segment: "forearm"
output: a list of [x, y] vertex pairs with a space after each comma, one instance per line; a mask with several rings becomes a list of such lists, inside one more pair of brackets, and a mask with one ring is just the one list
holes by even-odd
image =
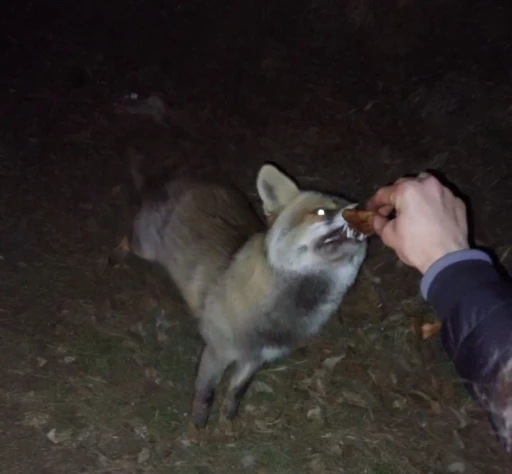
[[508, 406], [512, 399], [512, 392], [507, 388], [512, 386], [508, 381], [512, 376], [512, 282], [501, 277], [488, 256], [482, 252], [473, 250], [452, 253], [437, 262], [425, 273], [421, 287], [423, 296], [433, 306], [442, 322], [441, 337], [443, 346], [469, 390], [489, 411], [490, 417], [503, 443], [509, 450], [512, 433], [512, 426], [508, 426], [512, 421], [506, 419]]

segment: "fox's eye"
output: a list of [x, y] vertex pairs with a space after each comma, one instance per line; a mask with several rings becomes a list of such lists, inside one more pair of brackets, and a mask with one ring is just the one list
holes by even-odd
[[318, 216], [326, 216], [326, 210], [323, 208], [318, 208], [313, 212]]

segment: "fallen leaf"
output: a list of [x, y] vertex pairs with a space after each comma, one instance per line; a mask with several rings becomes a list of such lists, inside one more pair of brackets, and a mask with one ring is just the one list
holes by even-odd
[[342, 391], [341, 394], [344, 399], [346, 403], [363, 408], [367, 408], [369, 407], [366, 401], [361, 397], [357, 394], [352, 392], [346, 391]]
[[428, 402], [429, 405], [432, 412], [437, 415], [441, 414], [442, 410], [441, 404], [423, 392], [419, 390], [412, 390], [408, 393], [415, 395], [419, 396], [419, 397]]
[[143, 448], [139, 453], [137, 457], [137, 461], [139, 464], [143, 464], [144, 463], [148, 460], [150, 456], [150, 452], [148, 448]]
[[144, 370], [144, 374], [146, 378], [150, 380], [154, 383], [158, 385], [161, 383], [161, 379], [158, 374], [157, 370], [153, 367], [145, 367]]
[[313, 419], [320, 420], [322, 419], [321, 413], [321, 410], [319, 406], [318, 406], [308, 410], [307, 414], [307, 418], [309, 419]]
[[46, 435], [47, 438], [55, 444], [57, 444], [66, 441], [70, 439], [72, 434], [71, 430], [65, 430], [61, 432], [57, 433], [57, 431], [54, 427], [53, 429], [49, 431]]
[[55, 428], [51, 430], [46, 435], [48, 439], [56, 444], [58, 443], [57, 439], [56, 438], [56, 430]]
[[319, 394], [325, 397], [326, 393], [324, 382], [325, 377], [326, 373], [325, 370], [320, 369], [316, 369], [313, 376], [314, 385], [313, 389]]
[[334, 455], [337, 456], [341, 456], [343, 453], [341, 448], [338, 442], [331, 444], [331, 446], [329, 448], [329, 452]]
[[251, 454], [247, 454], [242, 458], [241, 463], [244, 468], [247, 469], [254, 466], [256, 464], [256, 460], [255, 456]]
[[465, 412], [459, 411], [451, 407], [449, 407], [452, 412], [453, 412], [459, 423], [458, 429], [463, 429], [465, 428], [471, 423], [471, 419], [469, 417]]
[[324, 473], [326, 469], [324, 461], [323, 461], [319, 455], [315, 456], [309, 464], [309, 465], [311, 472], [316, 473]]
[[440, 403], [436, 401], [432, 400], [431, 400], [429, 404], [430, 404], [430, 408], [432, 412], [433, 413], [437, 415], [441, 414], [442, 412], [442, 408]]
[[258, 380], [253, 382], [252, 387], [255, 392], [260, 393], [274, 393], [274, 391], [267, 383]]
[[254, 423], [259, 430], [263, 432], [270, 432], [273, 430], [270, 430], [264, 421], [260, 420], [255, 420]]
[[100, 453], [99, 455], [98, 453], [98, 460], [101, 465], [106, 468], [107, 467], [109, 466], [110, 462], [108, 458], [104, 455]]
[[345, 354], [340, 354], [342, 355], [330, 357], [324, 360], [322, 364], [322, 365], [330, 370], [331, 370], [335, 367], [337, 363], [345, 357]]
[[439, 382], [436, 377], [432, 374], [430, 374], [430, 382], [432, 386], [433, 390], [437, 392], [438, 391], [440, 386]]
[[406, 406], [407, 405], [406, 400], [405, 400], [401, 398], [393, 401], [392, 406], [394, 408], [400, 410], [404, 409]]
[[453, 435], [455, 444], [462, 450], [465, 449], [466, 446], [460, 435], [458, 431], [454, 429], [455, 430], [452, 430]]
[[421, 337], [425, 340], [430, 338], [436, 335], [440, 331], [441, 327], [441, 322], [437, 322], [433, 323], [426, 323], [421, 326]]
[[447, 469], [448, 469], [448, 472], [453, 473], [464, 473], [466, 468], [465, 463], [461, 461], [457, 461], [450, 464]]
[[149, 435], [149, 430], [147, 426], [139, 420], [134, 419], [136, 420], [131, 420], [129, 423], [136, 434], [142, 439], [147, 439]]

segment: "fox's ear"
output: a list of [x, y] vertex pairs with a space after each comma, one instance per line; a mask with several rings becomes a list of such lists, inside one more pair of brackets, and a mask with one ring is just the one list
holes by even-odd
[[264, 164], [261, 168], [258, 174], [257, 181], [257, 187], [258, 193], [263, 203], [264, 212], [267, 217], [271, 217], [275, 216], [294, 199], [297, 197], [300, 191], [297, 185], [287, 176], [277, 168], [270, 164]]

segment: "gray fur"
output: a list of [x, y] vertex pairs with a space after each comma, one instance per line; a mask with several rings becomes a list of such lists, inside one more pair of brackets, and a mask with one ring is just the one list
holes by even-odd
[[[290, 179], [269, 164], [260, 169], [257, 186], [269, 224], [267, 229], [241, 193], [229, 187], [190, 181], [173, 181], [166, 185], [163, 199], [146, 199], [135, 220], [131, 242], [132, 250], [141, 257], [163, 265], [177, 285], [199, 324], [199, 330], [206, 344], [198, 369], [192, 418], [198, 427], [207, 424], [216, 387], [228, 366], [235, 365], [222, 409], [229, 419], [236, 417], [240, 400], [261, 365], [285, 355], [318, 331], [338, 307], [345, 293], [353, 283], [366, 253], [366, 242], [349, 239], [317, 247], [319, 239], [342, 226], [341, 209], [349, 203], [323, 194], [301, 191]], [[316, 223], [313, 210], [318, 206], [329, 208], [328, 219]]]
[[320, 274], [291, 277], [281, 284], [276, 298], [270, 308], [262, 316], [253, 332], [249, 332], [246, 351], [254, 351], [254, 357], [264, 349], [277, 349], [285, 353], [302, 342], [308, 335], [310, 331], [310, 316], [322, 310], [324, 306], [337, 303], [335, 294], [332, 290], [332, 282], [327, 275]]

